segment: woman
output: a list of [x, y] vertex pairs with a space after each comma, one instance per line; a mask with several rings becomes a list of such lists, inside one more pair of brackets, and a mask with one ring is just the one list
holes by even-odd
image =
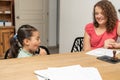
[[114, 46], [110, 43], [115, 43], [115, 40], [116, 42], [118, 36], [120, 36], [120, 21], [118, 21], [118, 19], [116, 11], [113, 5], [110, 1], [106, 0], [102, 0], [98, 2], [94, 5], [93, 14], [93, 23], [91, 23], [87, 24], [85, 28], [84, 39], [84, 45], [83, 50], [85, 51], [89, 50], [103, 47], [106, 48], [111, 48]]

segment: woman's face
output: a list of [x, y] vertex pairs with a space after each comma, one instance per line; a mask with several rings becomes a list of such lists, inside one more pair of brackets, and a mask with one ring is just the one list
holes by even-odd
[[102, 7], [96, 6], [95, 9], [95, 18], [99, 25], [105, 25], [107, 21], [107, 19], [103, 12], [104, 11], [100, 8]]

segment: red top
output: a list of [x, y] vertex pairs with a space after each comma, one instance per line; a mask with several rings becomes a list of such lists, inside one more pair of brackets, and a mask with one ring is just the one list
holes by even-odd
[[94, 24], [92, 23], [90, 23], [86, 25], [85, 30], [88, 34], [90, 37], [90, 41], [92, 49], [99, 48], [104, 46], [104, 41], [107, 39], [112, 39], [117, 40], [118, 35], [117, 34], [118, 20], [117, 23], [113, 31], [109, 33], [106, 32], [106, 31], [102, 34], [101, 35], [97, 35], [94, 28]]

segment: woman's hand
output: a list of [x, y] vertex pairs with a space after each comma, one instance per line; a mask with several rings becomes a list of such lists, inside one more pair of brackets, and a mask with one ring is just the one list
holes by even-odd
[[[114, 43], [116, 43], [114, 39], [108, 39], [106, 40], [105, 40], [104, 44], [104, 48], [113, 48], [117, 45]], [[114, 46], [113, 47], [113, 45], [114, 45]]]
[[112, 47], [116, 49], [120, 48], [120, 43], [114, 42], [116, 43], [111, 43]]

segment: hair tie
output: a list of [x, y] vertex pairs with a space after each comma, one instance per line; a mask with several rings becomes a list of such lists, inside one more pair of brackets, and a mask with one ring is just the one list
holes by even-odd
[[12, 37], [15, 39], [17, 39], [17, 33]]

